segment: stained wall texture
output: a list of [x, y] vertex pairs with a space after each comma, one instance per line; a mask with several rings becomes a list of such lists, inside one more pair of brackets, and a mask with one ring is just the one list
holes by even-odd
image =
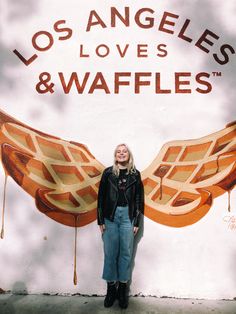
[[[160, 183], [162, 172], [151, 182], [149, 167], [155, 159], [166, 167], [163, 176], [164, 196], [172, 195], [172, 189], [183, 190], [187, 179], [194, 172], [183, 198], [197, 201], [190, 188], [199, 181], [193, 160], [189, 156], [194, 152], [202, 162], [206, 155], [215, 150], [216, 157], [220, 148], [232, 154], [222, 157], [226, 162], [219, 161], [223, 177], [231, 181], [225, 191], [234, 187], [235, 181], [234, 166], [235, 128], [225, 129], [226, 125], [236, 119], [235, 104], [235, 3], [231, 1], [181, 1], [139, 1], [133, 2], [101, 1], [77, 2], [73, 0], [36, 3], [30, 0], [16, 2], [3, 0], [0, 5], [0, 109], [25, 124], [37, 130], [67, 140], [85, 144], [102, 167], [112, 165], [114, 148], [118, 143], [127, 142], [134, 153], [136, 166], [143, 174], [143, 180], [149, 178], [148, 191]], [[146, 210], [142, 225], [136, 238], [131, 289], [132, 294], [142, 293], [146, 295], [203, 298], [234, 298], [236, 293], [235, 254], [236, 210], [234, 189], [230, 193], [231, 211], [228, 211], [228, 193], [218, 193], [217, 198], [205, 200], [208, 207], [198, 220], [180, 225], [156, 219]], [[78, 228], [77, 243], [77, 267], [78, 285], [73, 284], [74, 266], [74, 228], [56, 222], [39, 211], [33, 199], [9, 176], [7, 185], [4, 227], [4, 238], [0, 242], [0, 266], [1, 270], [0, 287], [5, 290], [24, 291], [31, 293], [67, 293], [104, 294], [105, 284], [101, 278], [103, 260], [102, 239], [95, 221]], [[217, 158], [204, 161], [214, 163], [206, 166], [201, 176], [213, 175], [213, 171], [217, 171]], [[184, 168], [169, 170], [169, 162], [177, 162], [176, 156], [186, 163]], [[159, 192], [151, 194], [156, 205], [155, 209], [166, 210], [158, 202]], [[163, 145], [173, 141], [171, 150], [161, 150]], [[193, 140], [198, 138], [199, 149], [192, 149]], [[179, 146], [186, 148], [187, 155], [180, 155]], [[1, 174], [1, 188], [4, 188], [4, 172], [2, 167]], [[208, 188], [216, 183], [213, 179], [208, 182]], [[173, 187], [168, 180], [177, 178]], [[210, 136], [218, 131], [223, 132], [215, 136]], [[176, 215], [176, 222], [183, 212]], [[157, 157], [160, 150], [164, 155]], [[170, 219], [175, 222], [175, 215]]]

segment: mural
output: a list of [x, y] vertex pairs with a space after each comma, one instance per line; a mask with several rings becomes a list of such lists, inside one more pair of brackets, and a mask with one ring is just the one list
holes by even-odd
[[[5, 200], [7, 177], [11, 176], [21, 187], [35, 199], [36, 207], [43, 213], [57, 222], [75, 228], [74, 255], [74, 284], [77, 285], [76, 260], [77, 234], [77, 227], [84, 226], [96, 220], [96, 206], [99, 183], [104, 166], [92, 155], [85, 145], [75, 142], [63, 140], [36, 130], [18, 121], [0, 110], [0, 127], [1, 158], [5, 173], [1, 237], [4, 238], [4, 222]], [[227, 125], [223, 130], [196, 140], [176, 141], [165, 144], [149, 167], [142, 172], [145, 194], [145, 208], [144, 215], [158, 223], [174, 227], [183, 227], [194, 223], [201, 219], [208, 211], [212, 205], [213, 199], [227, 191], [230, 197], [230, 192], [236, 183], [236, 121]]]
[[136, 166], [141, 172], [145, 190], [144, 223], [136, 240], [131, 294], [207, 299], [234, 299], [236, 288], [235, 272], [236, 192], [234, 188], [236, 176], [236, 124], [228, 122], [236, 121], [235, 90], [236, 46], [235, 1], [228, 0], [184, 1], [150, 1], [146, 2], [116, 1], [51, 1], [51, 5], [46, 1], [4, 1], [0, 2], [1, 35], [0, 40], [0, 143], [2, 208], [0, 212], [0, 246], [1, 288], [6, 291], [12, 290], [17, 279], [23, 282], [29, 293], [104, 294], [104, 282], [100, 279], [103, 257], [101, 234], [96, 225], [97, 194], [102, 171], [112, 163], [112, 152], [117, 143], [124, 142], [129, 144], [134, 154]]
[[[57, 137], [46, 134], [29, 127], [6, 114], [0, 110], [0, 119], [1, 129], [0, 133], [1, 151], [1, 157], [6, 176], [10, 176], [28, 193], [34, 197], [38, 209], [52, 219], [67, 226], [78, 227], [84, 226], [96, 220], [96, 203], [99, 183], [104, 166], [92, 155], [84, 144], [62, 140]], [[181, 227], [195, 223], [205, 215], [212, 205], [213, 199], [227, 191], [230, 193], [236, 183], [236, 121], [227, 125], [223, 130], [196, 140], [176, 141], [165, 144], [150, 166], [142, 172], [145, 194], [145, 210], [144, 215], [157, 222], [168, 226]], [[4, 189], [6, 191], [6, 179]]]
[[[142, 173], [145, 190], [145, 215], [155, 221], [169, 226], [178, 227], [186, 226], [195, 223], [207, 213], [211, 206], [214, 198], [228, 191], [229, 195], [236, 183], [236, 121], [226, 125], [226, 128], [220, 131], [196, 140], [175, 141], [165, 144], [150, 166]], [[230, 212], [230, 197], [228, 209]]]

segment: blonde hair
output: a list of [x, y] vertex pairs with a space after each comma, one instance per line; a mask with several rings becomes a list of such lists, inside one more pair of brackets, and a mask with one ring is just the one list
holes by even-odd
[[118, 165], [118, 163], [116, 159], [116, 155], [119, 147], [122, 146], [123, 146], [127, 149], [129, 156], [129, 158], [127, 164], [127, 173], [134, 173], [136, 172], [136, 168], [135, 168], [133, 155], [130, 149], [127, 144], [123, 143], [122, 143], [118, 145], [117, 145], [114, 152], [114, 160], [112, 172], [117, 176], [119, 176], [119, 172], [120, 172]]

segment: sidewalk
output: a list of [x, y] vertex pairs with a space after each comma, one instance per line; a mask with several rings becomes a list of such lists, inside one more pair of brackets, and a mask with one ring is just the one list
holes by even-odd
[[0, 294], [0, 314], [48, 314], [95, 314], [120, 313], [120, 312], [129, 314], [134, 313], [155, 314], [153, 313], [168, 314], [206, 314], [210, 313], [219, 314], [236, 314], [236, 301], [216, 300], [204, 300], [182, 299], [165, 298], [145, 297], [130, 297], [128, 309], [124, 310], [120, 309], [117, 302], [109, 309], [104, 308], [103, 303], [104, 297], [86, 297], [77, 295], [73, 296], [32, 295]]

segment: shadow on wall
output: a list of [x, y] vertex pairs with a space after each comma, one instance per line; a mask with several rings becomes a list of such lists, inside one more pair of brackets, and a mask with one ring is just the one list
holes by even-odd
[[[45, 291], [50, 284], [51, 277], [57, 275], [56, 264], [58, 257], [55, 253], [58, 249], [59, 244], [57, 240], [58, 238], [63, 243], [73, 242], [73, 232], [66, 233], [64, 226], [58, 224], [53, 222], [44, 230], [43, 226], [45, 220], [48, 221], [48, 218], [38, 211], [31, 197], [20, 198], [21, 191], [17, 190], [16, 183], [14, 182], [8, 182], [9, 187], [7, 191], [5, 225], [4, 239], [0, 240], [2, 243], [11, 237], [14, 240], [17, 235], [17, 247], [16, 252], [11, 248], [0, 255], [6, 274], [12, 272], [11, 268], [22, 267], [19, 271], [20, 278], [21, 278], [30, 285], [35, 282], [35, 274], [40, 273], [43, 278], [45, 289]], [[23, 293], [27, 293], [27, 289], [23, 283], [18, 282], [13, 285], [12, 291], [14, 294]], [[21, 261], [14, 262], [19, 256]], [[73, 246], [71, 243], [71, 256], [73, 251]], [[12, 231], [12, 226], [14, 226], [14, 231]], [[22, 248], [21, 253], [19, 253], [20, 248]], [[5, 287], [4, 288], [9, 289], [9, 287]]]
[[12, 294], [23, 295], [27, 295], [28, 293], [27, 288], [24, 282], [20, 281], [18, 281], [14, 283], [12, 289]]
[[[6, 95], [10, 92], [16, 94], [16, 98], [21, 92], [21, 85], [18, 83], [19, 79], [19, 74], [15, 76], [11, 74], [11, 69], [16, 68], [20, 69], [25, 66], [16, 56], [12, 51], [17, 48], [20, 51], [24, 51], [24, 44], [20, 42], [17, 47], [13, 46], [12, 47], [14, 38], [12, 38], [12, 43], [11, 45], [4, 43], [4, 39], [0, 40], [0, 91], [2, 95], [6, 94]], [[5, 18], [5, 24], [0, 31], [0, 35], [4, 31], [4, 27], [7, 27], [7, 25], [21, 23], [21, 21], [36, 15], [39, 9], [39, 2], [28, 0], [14, 1], [16, 0], [8, 0], [6, 5], [0, 4], [0, 12], [2, 11]], [[50, 103], [50, 109], [54, 110], [60, 114], [65, 113], [65, 109], [69, 106], [66, 103], [65, 95], [57, 92], [58, 93], [51, 95], [49, 99], [46, 94], [44, 99]], [[28, 113], [30, 121], [37, 120], [47, 113], [41, 109], [43, 108], [36, 108], [32, 105]], [[14, 104], [7, 103], [6, 106], [14, 106]], [[31, 40], [31, 38], [27, 38], [27, 42]], [[37, 95], [36, 91], [35, 93], [36, 97]]]
[[[233, 46], [236, 51], [236, 35], [235, 28], [230, 32], [225, 26], [218, 16], [222, 16], [223, 12], [218, 12], [216, 4], [212, 1], [193, 1], [188, 3], [184, 0], [180, 0], [174, 7], [183, 11], [186, 17], [194, 17], [194, 20], [198, 21], [195, 27], [196, 33], [198, 32], [201, 33], [203, 29], [202, 24], [206, 26], [210, 30], [214, 32], [219, 35], [222, 41], [223, 38], [223, 43], [227, 43]], [[222, 77], [219, 82], [217, 88], [221, 90], [221, 91], [224, 96], [224, 102], [222, 108], [225, 110], [222, 110], [225, 123], [228, 123], [232, 121], [236, 120], [236, 104], [235, 106], [236, 99], [236, 77], [235, 73], [236, 69], [236, 54], [230, 56], [230, 61], [225, 65], [217, 66], [217, 67], [222, 73]], [[208, 68], [215, 72], [217, 64], [211, 60], [214, 60], [209, 55], [203, 52], [202, 64], [202, 68]], [[235, 261], [235, 255], [232, 255], [232, 264], [230, 265], [233, 273], [234, 273], [234, 279], [236, 282]], [[234, 12], [236, 12], [236, 3], [234, 3]], [[225, 20], [227, 17], [225, 14]], [[180, 44], [180, 50], [182, 47]]]
[[129, 286], [133, 285], [132, 284], [132, 281], [133, 273], [135, 265], [135, 260], [138, 248], [139, 243], [141, 240], [144, 234], [144, 215], [141, 215], [139, 229], [137, 234], [134, 239], [133, 256], [132, 255], [131, 270], [131, 281], [130, 279]]
[[[53, 275], [56, 276], [57, 272], [55, 267], [58, 257], [55, 253], [59, 245], [56, 240], [59, 239], [64, 243], [73, 243], [74, 238], [70, 232], [65, 231], [65, 227], [55, 222], [48, 224], [47, 230], [43, 232], [44, 219], [48, 222], [48, 218], [38, 211], [32, 198], [25, 197], [21, 197], [22, 191], [19, 192], [16, 183], [8, 180], [6, 198], [5, 233], [5, 239], [10, 233], [11, 226], [14, 226], [14, 235], [16, 235], [18, 243], [18, 247], [16, 251], [11, 248], [7, 251], [1, 253], [1, 260], [9, 271], [15, 268], [18, 263], [14, 264], [14, 258], [20, 255], [20, 259], [24, 262], [21, 270], [19, 270], [21, 278], [30, 286], [34, 280], [34, 274], [38, 272], [43, 275], [43, 281], [46, 290]], [[23, 43], [16, 47], [14, 41], [17, 35], [7, 44], [0, 36], [0, 88], [1, 96], [6, 98], [10, 94], [18, 98], [21, 94], [21, 89], [19, 81], [19, 75], [22, 67], [26, 67], [19, 60], [12, 51], [16, 48], [24, 52]], [[16, 0], [10, 0], [0, 4], [0, 18], [3, 17], [3, 26], [0, 32], [4, 32], [8, 25], [17, 25], [31, 18], [38, 13], [39, 6], [39, 2], [28, 0], [14, 1]], [[43, 117], [48, 119], [48, 115], [47, 111], [53, 110], [60, 114], [60, 120], [64, 116], [67, 105], [65, 101], [65, 96], [58, 94], [49, 98], [45, 97], [45, 101], [49, 101], [50, 107], [36, 106], [33, 103], [34, 99], [38, 102], [36, 91], [34, 97], [25, 100], [33, 105], [26, 110], [30, 121], [28, 124], [33, 128], [33, 121]], [[13, 292], [16, 294], [21, 291], [27, 291], [27, 288], [23, 289], [23, 284], [18, 283], [14, 285]], [[19, 69], [19, 73], [15, 76], [10, 74], [12, 69]], [[16, 107], [15, 103], [5, 103], [6, 107]], [[18, 252], [22, 246], [22, 255]], [[71, 245], [71, 252], [73, 252], [73, 245]], [[21, 108], [18, 108], [15, 117]], [[24, 104], [22, 104], [22, 110], [24, 110]], [[31, 37], [26, 39], [30, 41]], [[13, 310], [8, 313], [14, 313]], [[0, 188], [3, 189], [2, 183]], [[2, 195], [0, 201], [2, 203]], [[0, 217], [0, 224], [2, 219]]]
[[[20, 65], [17, 59], [12, 52], [8, 50], [11, 48], [4, 44], [3, 39], [0, 42], [0, 92], [6, 92], [13, 89], [16, 84], [16, 79], [12, 78], [12, 77], [9, 73], [9, 68], [16, 67]], [[20, 22], [28, 17], [33, 15], [36, 11], [37, 7], [37, 2], [29, 0], [24, 0], [18, 1], [12, 0], [8, 0], [6, 5], [0, 4], [1, 15], [3, 12], [7, 12], [6, 17], [6, 24], [9, 25], [13, 22]]]
[[[182, 13], [183, 17], [190, 18], [197, 22], [194, 27], [194, 33], [201, 34], [206, 28], [216, 33], [220, 37], [219, 41], [223, 44], [231, 44], [236, 51], [236, 35], [235, 30], [229, 31], [219, 18], [223, 13], [218, 10], [214, 1], [207, 0], [186, 2], [185, 0], [179, 0], [174, 6]], [[215, 86], [222, 91], [224, 95], [223, 112], [225, 123], [228, 123], [236, 119], [236, 108], [235, 104], [236, 98], [236, 91], [235, 87], [236, 79], [235, 75], [236, 63], [236, 54], [230, 54], [228, 50], [230, 58], [229, 64], [220, 65], [214, 61], [214, 59], [209, 55], [215, 52], [214, 47], [209, 49], [211, 49], [209, 54], [202, 52], [202, 69], [206, 68], [213, 71], [222, 71], [222, 76], [219, 81], [219, 83], [215, 82]], [[179, 43], [179, 49], [185, 49], [185, 45]], [[236, 11], [236, 3], [235, 5], [235, 13]]]
[[8, 72], [8, 69], [14, 66], [17, 66], [17, 61], [15, 57], [14, 59], [13, 53], [10, 57], [9, 54], [9, 50], [0, 40], [0, 89], [1, 93], [7, 92], [10, 90], [15, 88], [16, 83], [15, 79], [11, 77]]
[[27, 288], [24, 282], [20, 281], [18, 281], [14, 283], [11, 291], [13, 293], [8, 298], [4, 300], [4, 303], [0, 304], [0, 309], [2, 314], [10, 314], [19, 313], [18, 308], [18, 302], [22, 300], [28, 293]]
[[24, 20], [29, 16], [31, 16], [37, 13], [38, 5], [38, 3], [34, 1], [30, 0], [23, 0], [17, 1], [13, 0], [9, 0], [7, 1], [8, 5], [8, 16], [9, 22], [17, 20]]

